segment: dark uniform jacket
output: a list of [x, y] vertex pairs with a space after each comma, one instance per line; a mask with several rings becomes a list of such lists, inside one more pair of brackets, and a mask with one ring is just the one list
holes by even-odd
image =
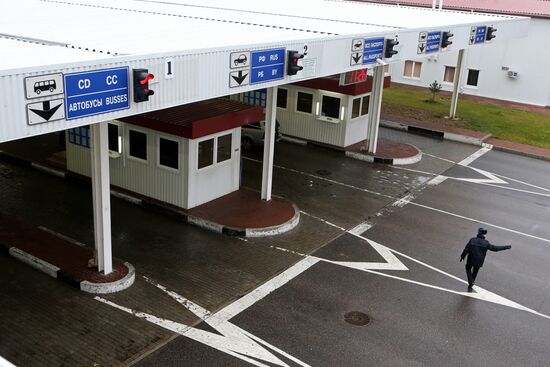
[[464, 259], [468, 255], [467, 264], [476, 267], [482, 267], [485, 259], [486, 254], [488, 250], [493, 251], [500, 251], [508, 249], [508, 246], [496, 246], [487, 241], [483, 235], [479, 235], [471, 239], [470, 239], [461, 255], [461, 259]]

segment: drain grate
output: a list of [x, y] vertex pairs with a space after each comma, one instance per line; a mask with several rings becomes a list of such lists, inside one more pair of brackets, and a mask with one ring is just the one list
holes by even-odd
[[320, 169], [316, 171], [317, 174], [321, 176], [327, 176], [331, 174], [331, 171], [329, 171], [325, 169]]
[[370, 318], [367, 314], [357, 311], [351, 311], [353, 312], [349, 312], [344, 315], [344, 319], [347, 323], [358, 326], [364, 326], [370, 323]]

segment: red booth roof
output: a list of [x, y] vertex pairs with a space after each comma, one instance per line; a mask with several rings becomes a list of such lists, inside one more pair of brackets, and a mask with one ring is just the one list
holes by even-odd
[[190, 139], [194, 139], [253, 123], [264, 119], [262, 107], [253, 106], [222, 98], [207, 100], [133, 116], [121, 118], [120, 121], [179, 136]]

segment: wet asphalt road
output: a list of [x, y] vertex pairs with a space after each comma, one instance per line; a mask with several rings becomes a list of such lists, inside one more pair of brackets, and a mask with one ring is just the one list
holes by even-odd
[[[381, 136], [412, 143], [429, 155], [407, 169], [365, 164], [326, 150], [283, 143], [277, 146], [273, 193], [294, 201], [303, 212], [301, 224], [295, 232], [274, 238], [241, 240], [222, 237], [173, 221], [130, 204], [113, 200], [113, 227], [116, 255], [133, 263], [144, 274], [213, 312], [229, 304], [246, 301], [248, 292], [295, 263], [314, 259], [316, 263], [270, 294], [250, 304], [217, 327], [209, 325], [140, 278], [129, 291], [107, 298], [118, 304], [211, 332], [208, 342], [182, 336], [102, 304], [87, 296], [70, 297], [74, 302], [57, 304], [55, 295], [66, 298], [68, 290], [55, 282], [44, 283], [50, 297], [42, 300], [31, 287], [22, 298], [20, 276], [30, 285], [43, 275], [32, 271], [16, 271], [21, 264], [2, 258], [10, 272], [1, 285], [11, 301], [2, 303], [0, 320], [17, 315], [5, 310], [37, 310], [35, 298], [50, 320], [49, 308], [73, 314], [96, 307], [101, 316], [103, 330], [98, 319], [55, 328], [61, 342], [49, 346], [48, 352], [64, 355], [65, 359], [84, 366], [98, 360], [103, 366], [114, 360], [141, 366], [220, 366], [275, 365], [273, 356], [291, 366], [435, 366], [447, 365], [544, 366], [550, 358], [550, 319], [508, 306], [462, 295], [466, 291], [464, 266], [457, 260], [466, 242], [481, 224], [489, 229], [488, 239], [498, 245], [512, 243], [513, 250], [489, 254], [476, 285], [545, 315], [550, 315], [550, 184], [550, 163], [492, 151], [475, 160], [470, 166], [496, 174], [507, 183], [469, 182], [463, 179], [488, 179], [480, 172], [453, 164], [477, 151], [475, 147], [383, 130]], [[47, 226], [87, 243], [91, 241], [91, 205], [87, 189], [4, 164], [0, 177], [3, 210]], [[41, 360], [27, 355], [37, 342], [32, 335], [50, 325], [37, 319], [33, 324], [23, 322], [16, 335], [19, 345], [0, 343], [0, 354], [17, 363]], [[91, 341], [107, 336], [120, 341], [104, 347], [104, 359], [84, 345], [67, 347], [77, 328], [91, 330], [84, 339]], [[261, 152], [255, 151], [245, 158], [244, 186], [259, 188], [261, 176]], [[371, 240], [395, 250], [393, 265], [403, 265], [408, 270], [377, 270], [373, 263], [387, 263], [387, 259], [365, 239]], [[367, 326], [349, 325], [343, 315], [352, 310], [368, 314], [371, 320]], [[250, 346], [248, 363], [235, 351], [238, 340], [259, 344], [263, 354]], [[369, 228], [359, 237], [345, 231], [366, 222]], [[452, 177], [435, 186], [427, 184], [437, 173]], [[252, 334], [253, 338], [223, 327], [228, 322]], [[409, 204], [391, 205], [403, 197], [413, 200]], [[124, 328], [132, 329], [131, 337], [124, 339]], [[370, 263], [362, 269], [356, 269], [358, 263]], [[40, 187], [48, 187], [48, 199]], [[52, 212], [54, 202], [62, 208]], [[219, 341], [211, 335], [226, 336]], [[303, 258], [312, 251], [313, 257]]]

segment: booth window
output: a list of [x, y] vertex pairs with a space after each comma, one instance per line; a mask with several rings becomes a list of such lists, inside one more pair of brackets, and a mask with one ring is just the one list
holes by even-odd
[[420, 78], [421, 73], [422, 63], [417, 61], [407, 60], [404, 65], [404, 70], [403, 75], [404, 77], [415, 78]]
[[147, 134], [139, 131], [129, 130], [129, 156], [143, 160], [147, 160]]
[[68, 139], [70, 143], [84, 147], [90, 148], [90, 130], [89, 126], [83, 126], [78, 128], [68, 129]]
[[361, 98], [356, 98], [353, 100], [352, 109], [352, 114], [351, 119], [359, 117], [360, 113], [361, 103]]
[[369, 110], [370, 96], [366, 96], [362, 98], [361, 115], [362, 116], [368, 114]]
[[451, 66], [445, 66], [444, 76], [443, 81], [449, 83], [453, 83], [454, 81], [454, 76], [456, 68]]
[[267, 89], [259, 89], [261, 90], [252, 91], [243, 93], [243, 102], [248, 104], [265, 107], [266, 105]]
[[179, 145], [178, 141], [176, 141], [159, 137], [159, 165], [175, 169], [179, 169]]
[[340, 98], [328, 96], [322, 96], [321, 116], [333, 118], [337, 119], [339, 118], [340, 108]]
[[288, 91], [287, 89], [279, 88], [278, 87], [277, 94], [277, 107], [280, 108], [286, 109], [287, 107], [287, 101]]
[[214, 139], [208, 139], [198, 143], [198, 169], [204, 168], [213, 164], [214, 141]]
[[232, 134], [226, 134], [228, 135], [224, 135], [217, 138], [217, 163], [218, 163], [231, 159], [232, 145]]
[[478, 86], [479, 70], [471, 69], [470, 68], [468, 72], [467, 85], [472, 86]]
[[363, 96], [365, 97], [360, 97], [356, 98], [353, 100], [352, 111], [352, 119], [361, 116], [368, 114], [369, 108], [370, 96]]
[[121, 153], [120, 141], [119, 136], [119, 125], [116, 124], [108, 123], [108, 148], [109, 150], [114, 152]]
[[297, 111], [306, 113], [311, 114], [312, 112], [313, 98], [313, 94], [302, 92], [297, 92], [297, 102], [296, 109]]

